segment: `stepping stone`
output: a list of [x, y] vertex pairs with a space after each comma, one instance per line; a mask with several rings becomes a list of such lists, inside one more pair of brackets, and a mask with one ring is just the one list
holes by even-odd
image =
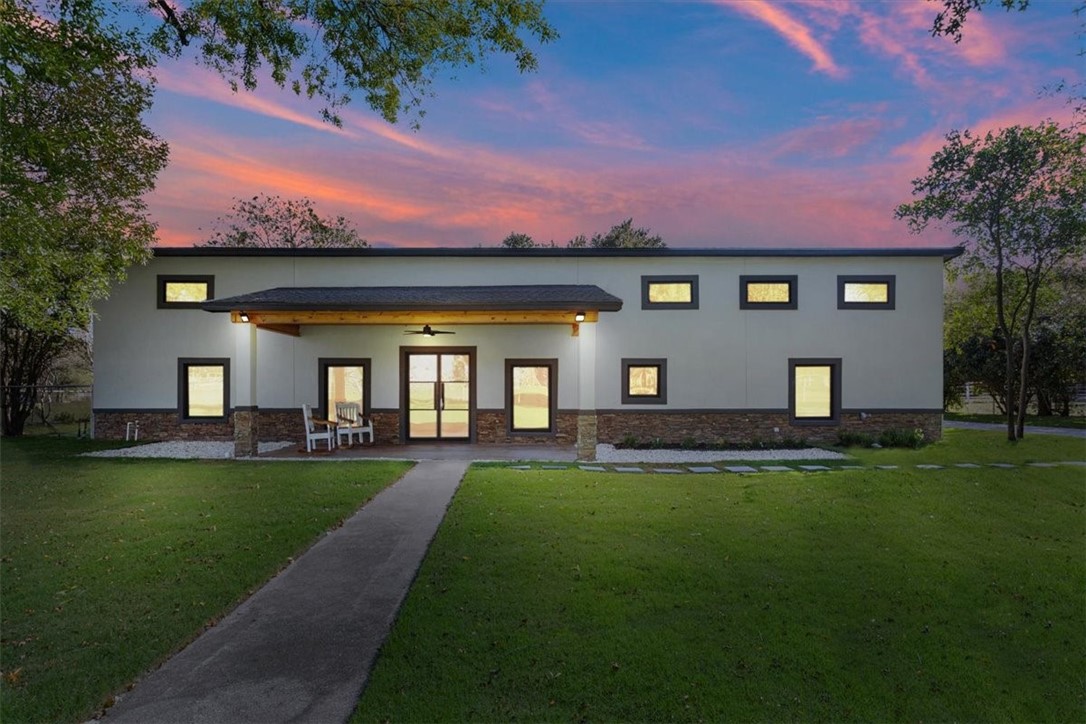
[[944, 466], [933, 464], [918, 464], [915, 468], [928, 470], [943, 469]]
[[729, 472], [734, 473], [754, 473], [759, 471], [756, 468], [748, 466], [738, 465], [740, 466], [725, 466], [724, 469]]
[[672, 468], [660, 468], [656, 469], [653, 469], [652, 472], [656, 473], [675, 474], [680, 473], [684, 473], [685, 471], [680, 469]]
[[719, 472], [718, 468], [711, 466], [689, 466], [688, 469], [690, 472], [697, 473], [710, 473]]
[[567, 466], [555, 465], [544, 465], [540, 467], [545, 470], [564, 470], [568, 469]]
[[621, 467], [617, 466], [612, 469], [616, 472], [627, 473], [641, 473], [645, 471], [642, 468], [633, 466]]
[[515, 465], [513, 466], [509, 466], [509, 469], [518, 470], [530, 470], [532, 466], [528, 465]]
[[843, 465], [838, 469], [845, 470], [863, 470], [865, 466], [857, 465]]
[[1058, 463], [1042, 462], [1034, 462], [1027, 464], [1032, 467], [1043, 468], [1053, 468], [1058, 466]]
[[1012, 464], [1002, 463], [992, 463], [988, 466], [992, 467], [1004, 469], [1012, 469], [1016, 467], [1016, 466]]
[[975, 469], [982, 467], [980, 465], [972, 463], [958, 463], [953, 466], [960, 468]]
[[780, 465], [770, 465], [766, 466], [761, 466], [762, 471], [775, 472], [792, 472], [795, 470], [791, 467]]
[[1086, 466], [1086, 461], [1066, 461], [1062, 463], [1063, 465], [1082, 466]]
[[582, 465], [578, 468], [583, 471], [596, 472], [606, 472], [606, 467]]
[[875, 465], [876, 469], [883, 470], [894, 470], [898, 469], [898, 465]]
[[813, 472], [816, 471], [828, 471], [831, 469], [829, 467], [821, 465], [800, 465], [799, 468], [805, 471]]

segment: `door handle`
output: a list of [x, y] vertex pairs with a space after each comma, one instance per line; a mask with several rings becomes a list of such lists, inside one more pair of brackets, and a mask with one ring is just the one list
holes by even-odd
[[439, 383], [440, 387], [439, 405], [439, 409], [444, 411], [445, 407], [445, 383]]

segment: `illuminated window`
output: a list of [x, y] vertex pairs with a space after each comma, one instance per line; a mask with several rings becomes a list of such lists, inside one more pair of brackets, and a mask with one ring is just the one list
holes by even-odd
[[356, 402], [363, 414], [369, 415], [370, 358], [318, 358], [319, 376], [319, 398], [321, 402], [320, 416], [331, 420], [335, 415], [335, 403], [340, 402]]
[[157, 279], [158, 293], [158, 308], [181, 309], [198, 309], [201, 302], [214, 298], [214, 277], [209, 275], [159, 275]]
[[557, 398], [557, 359], [517, 360], [506, 360], [506, 408], [509, 432], [552, 433], [556, 431]]
[[698, 276], [642, 276], [642, 309], [698, 309]]
[[797, 276], [755, 276], [741, 275], [740, 280], [740, 309], [779, 309], [794, 310], [798, 308], [797, 289]]
[[178, 407], [182, 421], [221, 421], [226, 419], [229, 406], [229, 359], [184, 358], [179, 360]]
[[892, 275], [883, 275], [879, 276], [838, 276], [838, 309], [895, 309], [895, 296], [896, 278]]
[[795, 424], [816, 424], [835, 423], [839, 420], [840, 400], [840, 359], [791, 359], [789, 363], [789, 402], [791, 421]]
[[622, 359], [622, 383], [621, 400], [623, 404], [667, 404], [667, 390], [666, 377], [667, 363], [666, 359]]

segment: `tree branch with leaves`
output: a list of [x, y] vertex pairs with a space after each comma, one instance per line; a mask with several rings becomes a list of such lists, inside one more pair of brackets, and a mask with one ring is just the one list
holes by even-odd
[[214, 221], [216, 229], [203, 246], [224, 247], [292, 248], [361, 248], [369, 246], [368, 242], [360, 237], [351, 223], [344, 217], [322, 217], [316, 211], [312, 201], [307, 198], [289, 199], [261, 194], [248, 199], [235, 199], [230, 213]]

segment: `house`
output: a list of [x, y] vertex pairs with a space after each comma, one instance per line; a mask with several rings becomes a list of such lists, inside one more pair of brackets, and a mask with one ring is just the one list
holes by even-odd
[[270, 249], [158, 248], [150, 264], [136, 268], [96, 307], [93, 424], [98, 438], [123, 438], [127, 422], [139, 422], [142, 439], [234, 439], [238, 454], [252, 454], [259, 440], [301, 439], [303, 403], [325, 417], [336, 400], [356, 401], [375, 421], [377, 442], [409, 444], [421, 440], [574, 444], [587, 456], [597, 443], [628, 440], [770, 442], [788, 439], [832, 443], [842, 430], [875, 433], [891, 428], [922, 429], [929, 440], [941, 435], [943, 264], [961, 249], [621, 250], [569, 249]]

